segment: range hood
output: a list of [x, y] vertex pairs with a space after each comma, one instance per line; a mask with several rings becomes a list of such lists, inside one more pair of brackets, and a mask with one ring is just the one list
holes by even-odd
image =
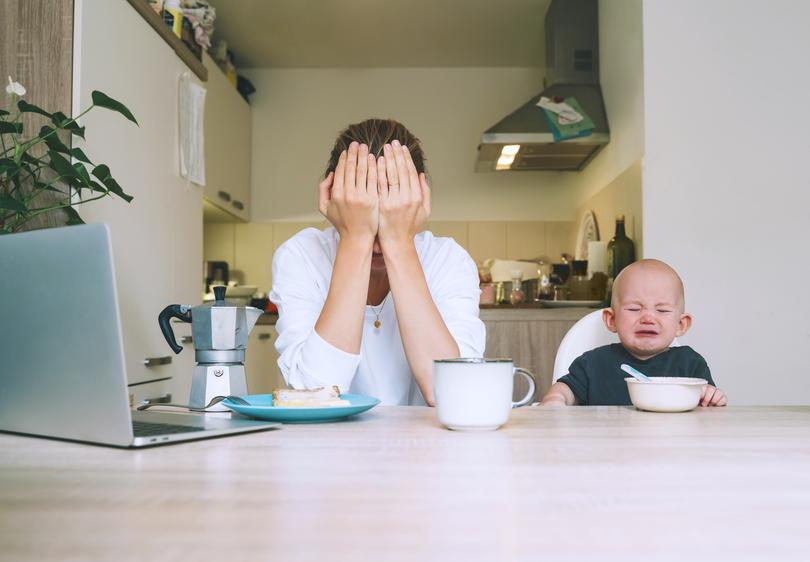
[[[507, 171], [581, 171], [609, 141], [609, 128], [599, 81], [597, 0], [552, 0], [545, 18], [546, 64], [545, 89], [483, 133], [476, 163], [476, 172]], [[595, 124], [592, 135], [556, 142], [542, 110], [535, 104], [543, 97], [573, 97]], [[511, 164], [505, 164], [502, 155], [507, 155], [506, 161], [512, 160]]]

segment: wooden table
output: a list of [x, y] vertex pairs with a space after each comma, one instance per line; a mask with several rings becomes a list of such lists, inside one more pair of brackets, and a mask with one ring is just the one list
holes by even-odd
[[674, 414], [646, 413], [623, 407], [525, 408], [515, 411], [508, 425], [493, 433], [456, 433], [439, 428], [431, 408], [381, 406], [348, 422], [317, 425], [286, 425], [282, 430], [133, 451], [0, 434], [0, 561], [92, 560], [182, 560], [199, 559], [300, 561], [552, 560], [765, 560], [810, 560], [810, 407], [729, 407]]

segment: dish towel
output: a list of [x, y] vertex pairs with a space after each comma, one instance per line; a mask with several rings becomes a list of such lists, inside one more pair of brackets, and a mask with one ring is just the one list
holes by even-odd
[[541, 97], [537, 104], [544, 111], [544, 116], [550, 127], [554, 138], [554, 142], [591, 135], [595, 124], [579, 105], [575, 98], [569, 97], [562, 100]]
[[206, 89], [193, 81], [188, 72], [181, 75], [179, 91], [179, 132], [180, 172], [182, 176], [199, 185], [205, 186], [204, 137], [204, 106], [206, 94]]

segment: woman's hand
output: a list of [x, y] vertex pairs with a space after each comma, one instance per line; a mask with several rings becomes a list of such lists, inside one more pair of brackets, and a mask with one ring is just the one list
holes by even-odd
[[334, 173], [330, 173], [319, 185], [319, 210], [339, 232], [342, 240], [351, 238], [364, 240], [371, 244], [378, 231], [379, 221], [379, 206], [377, 168], [374, 156], [369, 153], [367, 145], [352, 142], [347, 150], [341, 153]]
[[424, 226], [430, 214], [430, 188], [427, 183], [424, 173], [418, 174], [408, 149], [395, 140], [390, 145], [384, 145], [384, 155], [377, 160], [376, 174], [379, 187], [379, 239], [384, 255], [387, 248], [402, 243], [412, 244], [414, 237]]

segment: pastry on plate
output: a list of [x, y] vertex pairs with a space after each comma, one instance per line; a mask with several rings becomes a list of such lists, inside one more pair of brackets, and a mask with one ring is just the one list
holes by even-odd
[[340, 391], [338, 386], [333, 386], [329, 388], [305, 389], [306, 390], [293, 389], [276, 389], [272, 390], [273, 400], [274, 407], [330, 407], [351, 406], [351, 401], [340, 398]]

